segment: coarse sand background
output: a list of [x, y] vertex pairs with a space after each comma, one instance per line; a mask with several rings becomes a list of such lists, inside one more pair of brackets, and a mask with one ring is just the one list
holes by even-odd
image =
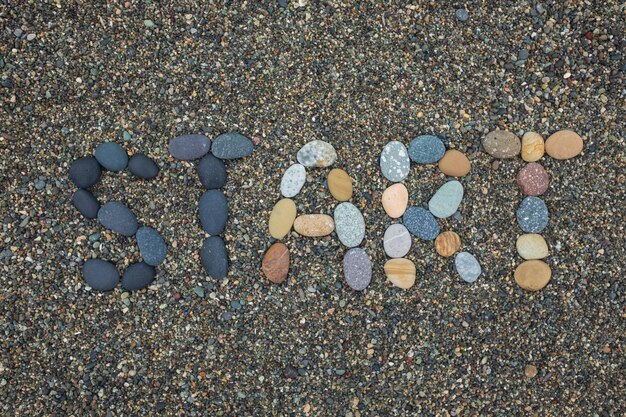
[[[268, 416], [369, 416], [456, 415], [617, 416], [626, 414], [625, 371], [625, 141], [625, 8], [619, 1], [491, 2], [309, 1], [233, 1], [120, 1], [7, 1], [0, 4], [0, 222], [0, 414], [4, 416]], [[453, 259], [437, 256], [432, 243], [415, 239], [409, 258], [417, 264], [417, 285], [406, 292], [385, 283], [382, 236], [390, 221], [379, 200], [389, 183], [380, 173], [377, 156], [390, 139], [407, 143], [418, 134], [437, 134], [448, 147], [466, 152], [472, 163], [472, 173], [461, 180], [466, 190], [459, 217], [439, 222], [443, 230], [454, 229], [485, 270], [475, 284], [464, 283], [455, 272]], [[365, 215], [367, 231], [363, 245], [375, 266], [371, 285], [362, 293], [346, 287], [340, 263], [346, 250], [334, 235], [326, 239], [288, 238], [293, 261], [287, 282], [273, 286], [260, 274], [261, 257], [270, 244], [266, 220], [279, 195], [280, 178], [302, 145], [315, 138], [332, 142], [338, 153], [338, 166], [354, 177], [354, 203]], [[140, 257], [135, 241], [103, 229], [98, 222], [85, 220], [69, 203], [75, 188], [68, 178], [69, 163], [107, 141], [116, 141], [132, 153], [141, 152], [155, 159], [162, 171], [155, 180], [143, 182], [126, 173], [105, 173], [94, 194], [102, 201], [124, 200], [142, 222], [160, 231], [168, 243], [168, 256], [151, 288], [128, 294], [119, 289], [103, 294], [87, 290], [81, 276], [81, 263], [94, 256], [113, 261], [120, 271]], [[543, 234], [550, 246], [553, 280], [539, 293], [524, 292], [513, 281], [513, 270], [523, 260], [517, 255], [515, 209], [523, 197], [514, 179], [524, 162], [519, 158], [495, 162], [479, 145], [485, 134], [498, 127], [520, 135], [531, 130], [546, 136], [559, 129], [570, 128], [584, 137], [584, 153], [569, 161], [541, 160], [552, 181], [545, 198], [551, 221]], [[256, 142], [252, 156], [227, 163], [230, 219], [224, 234], [231, 261], [229, 277], [220, 282], [205, 276], [197, 254], [205, 236], [197, 218], [197, 203], [202, 191], [193, 163], [177, 162], [166, 152], [169, 139], [182, 134], [203, 132], [211, 138], [224, 131], [238, 131]], [[309, 170], [309, 180], [296, 199], [299, 213], [331, 212], [336, 203], [323, 183], [329, 169]], [[434, 165], [414, 165], [407, 181], [411, 205], [422, 205], [446, 179]], [[454, 14], [460, 6], [470, 13], [463, 23]], [[536, 366], [537, 375], [525, 376], [526, 365]]]

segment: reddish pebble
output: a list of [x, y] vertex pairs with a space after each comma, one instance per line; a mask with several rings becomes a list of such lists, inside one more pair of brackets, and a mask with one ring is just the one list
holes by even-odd
[[591, 41], [593, 38], [593, 32], [589, 31], [585, 33], [585, 37], [589, 40]]
[[549, 178], [548, 174], [542, 166], [538, 163], [533, 162], [528, 164], [519, 171], [517, 178], [517, 182], [523, 194], [531, 196], [538, 196], [544, 193], [548, 189], [549, 183]]

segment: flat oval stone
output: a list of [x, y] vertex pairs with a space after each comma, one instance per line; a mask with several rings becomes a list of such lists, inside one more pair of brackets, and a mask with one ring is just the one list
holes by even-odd
[[430, 200], [428, 204], [429, 210], [435, 217], [442, 218], [446, 218], [453, 215], [458, 209], [463, 198], [464, 193], [464, 189], [462, 185], [459, 181], [453, 180], [442, 185], [436, 192]]
[[152, 266], [156, 266], [163, 262], [166, 256], [167, 247], [161, 235], [155, 229], [145, 226], [138, 229], [136, 234], [136, 238], [140, 253], [145, 263]]
[[179, 160], [190, 160], [199, 159], [209, 152], [211, 145], [211, 141], [205, 136], [201, 134], [191, 134], [187, 135], [184, 135], [171, 139], [168, 146], [169, 153], [175, 158]]
[[372, 270], [371, 262], [366, 252], [360, 248], [354, 248], [347, 251], [343, 259], [343, 264], [344, 276], [347, 284], [354, 290], [361, 291], [365, 289], [371, 282]]
[[521, 257], [527, 260], [542, 259], [549, 255], [549, 248], [544, 238], [540, 235], [531, 233], [532, 234], [525, 234], [518, 237], [516, 244], [517, 251]]
[[383, 149], [380, 158], [380, 167], [383, 174], [387, 179], [393, 182], [400, 182], [408, 176], [410, 169], [410, 161], [407, 150], [403, 143], [396, 141], [391, 141], [386, 144]]
[[96, 218], [100, 207], [98, 200], [94, 197], [92, 193], [84, 189], [78, 189], [73, 195], [72, 199], [72, 203], [77, 210], [85, 217], [89, 219], [92, 219]]
[[514, 278], [517, 284], [522, 288], [529, 291], [538, 291], [544, 288], [549, 282], [551, 278], [551, 270], [548, 264], [540, 260], [528, 260], [519, 265], [514, 272]]
[[394, 286], [405, 289], [409, 289], [415, 284], [416, 276], [416, 269], [414, 263], [408, 259], [400, 258], [391, 259], [386, 262], [384, 266], [384, 271], [387, 278]]
[[471, 169], [471, 163], [465, 154], [457, 150], [453, 149], [447, 151], [439, 161], [438, 164], [439, 169], [445, 174], [449, 176], [460, 177], [467, 175]]
[[159, 169], [157, 165], [152, 159], [141, 153], [135, 153], [130, 159], [128, 163], [128, 167], [131, 173], [132, 173], [137, 177], [143, 179], [151, 179], [157, 176], [159, 172]]
[[382, 204], [385, 211], [390, 218], [398, 218], [402, 216], [406, 210], [408, 203], [408, 191], [405, 185], [400, 183], [392, 185], [384, 190], [382, 197]]
[[400, 258], [406, 255], [410, 250], [412, 242], [411, 236], [405, 226], [401, 224], [391, 224], [384, 233], [383, 244], [386, 255], [392, 258]]
[[102, 206], [98, 212], [98, 220], [103, 226], [113, 231], [126, 236], [131, 236], [136, 233], [138, 226], [137, 219], [130, 209], [124, 204], [120, 202], [108, 202]]
[[354, 247], [359, 245], [362, 241], [365, 235], [365, 223], [362, 215], [358, 208], [351, 203], [345, 202], [336, 206], [334, 213], [334, 221], [337, 234], [341, 243], [348, 247]]
[[549, 218], [548, 210], [544, 202], [538, 197], [531, 196], [523, 199], [517, 211], [516, 216], [519, 226], [524, 232], [531, 233], [535, 233], [540, 232], [547, 226]]
[[411, 160], [418, 163], [425, 164], [435, 163], [441, 159], [446, 151], [445, 146], [442, 141], [438, 137], [430, 135], [422, 135], [413, 139], [410, 143], [408, 149], [408, 153]]
[[543, 194], [548, 189], [549, 183], [549, 177], [547, 171], [539, 164], [535, 162], [528, 164], [519, 171], [517, 178], [517, 183], [524, 195], [537, 196]]
[[298, 163], [293, 164], [285, 171], [281, 180], [280, 191], [283, 196], [289, 198], [296, 196], [300, 191], [304, 185], [306, 181], [306, 170], [304, 166]]
[[233, 132], [225, 133], [219, 135], [214, 139], [211, 150], [213, 154], [218, 158], [228, 160], [242, 158], [248, 156], [253, 152], [254, 146], [251, 140], [239, 133]]
[[225, 244], [221, 237], [217, 236], [211, 236], [205, 240], [200, 252], [201, 263], [210, 277], [217, 279], [224, 278], [228, 272], [228, 258]]
[[459, 250], [461, 245], [461, 241], [459, 235], [453, 231], [445, 231], [437, 236], [435, 243], [435, 248], [438, 254], [442, 256], [447, 257], [451, 256]]
[[297, 153], [297, 159], [299, 163], [306, 167], [327, 167], [331, 165], [336, 161], [337, 155], [333, 146], [327, 142], [319, 140], [314, 140], [304, 145]]
[[279, 284], [285, 280], [288, 274], [290, 262], [290, 255], [288, 247], [284, 243], [276, 242], [266, 251], [262, 261], [262, 270], [265, 275], [271, 282]]
[[119, 272], [112, 263], [99, 259], [90, 259], [85, 262], [83, 266], [83, 278], [92, 289], [98, 291], [109, 291], [115, 288], [119, 282], [120, 278]]
[[226, 170], [223, 161], [211, 154], [208, 154], [203, 157], [198, 165], [197, 170], [200, 181], [206, 190], [223, 188], [226, 182]]
[[351, 199], [353, 192], [352, 179], [345, 171], [341, 169], [335, 168], [330, 171], [327, 178], [328, 187], [330, 192], [333, 197], [339, 201], [347, 201]]
[[153, 282], [155, 275], [155, 268], [144, 262], [138, 262], [129, 266], [124, 273], [122, 279], [122, 288], [128, 291], [133, 291], [145, 288]]
[[335, 225], [332, 217], [325, 214], [307, 214], [298, 216], [295, 220], [293, 226], [296, 232], [303, 236], [312, 237], [319, 237], [328, 235], [334, 231]]
[[403, 217], [403, 223], [410, 233], [424, 240], [433, 240], [439, 235], [439, 226], [435, 218], [429, 211], [419, 207], [410, 207], [405, 213]]
[[199, 216], [203, 230], [211, 235], [218, 235], [222, 233], [226, 225], [228, 216], [228, 209], [227, 200], [223, 192], [216, 190], [207, 190], [201, 197], [199, 203]]
[[539, 134], [535, 132], [527, 132], [522, 136], [521, 155], [523, 160], [527, 162], [534, 162], [542, 158], [544, 154], [545, 150], [545, 145], [543, 137]]
[[128, 156], [126, 151], [118, 144], [114, 142], [106, 142], [99, 145], [96, 149], [94, 154], [96, 159], [100, 165], [110, 171], [117, 172], [125, 169], [128, 163]]
[[559, 160], [564, 160], [572, 158], [580, 154], [583, 149], [583, 140], [578, 134], [570, 130], [561, 130], [551, 135], [545, 143], [545, 149], [549, 156]]
[[455, 257], [455, 267], [458, 273], [465, 282], [471, 283], [475, 282], [481, 274], [482, 270], [480, 264], [474, 256], [468, 252], [459, 252]]
[[70, 167], [69, 173], [70, 177], [74, 184], [80, 188], [87, 189], [96, 184], [100, 178], [101, 174], [101, 167], [97, 160], [93, 157], [83, 157], [74, 160]]
[[518, 156], [521, 150], [521, 143], [519, 137], [511, 132], [503, 130], [495, 130], [486, 135], [482, 143], [485, 151], [495, 158], [512, 158]]
[[296, 206], [293, 200], [286, 198], [276, 203], [270, 214], [269, 223], [269, 231], [271, 236], [276, 239], [282, 239], [288, 234], [292, 227], [296, 218]]

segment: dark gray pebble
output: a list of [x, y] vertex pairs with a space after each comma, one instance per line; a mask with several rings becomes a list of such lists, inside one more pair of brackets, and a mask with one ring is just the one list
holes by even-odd
[[116, 287], [119, 282], [120, 277], [117, 269], [112, 263], [99, 259], [90, 259], [85, 262], [83, 266], [83, 278], [92, 289], [99, 291], [109, 291]]
[[537, 233], [542, 231], [547, 226], [549, 219], [548, 209], [543, 200], [534, 196], [530, 196], [523, 199], [517, 211], [516, 215], [519, 226], [524, 232], [531, 233]]
[[403, 216], [403, 223], [410, 233], [424, 240], [433, 240], [439, 235], [439, 226], [434, 216], [426, 209], [419, 207], [409, 207]]
[[218, 279], [224, 278], [228, 272], [228, 258], [225, 245], [222, 239], [218, 236], [211, 236], [205, 240], [205, 241], [200, 252], [201, 262], [207, 273], [211, 277]]
[[144, 262], [138, 262], [129, 266], [124, 273], [122, 279], [122, 286], [124, 290], [133, 291], [145, 288], [153, 282], [155, 275], [155, 268]]
[[135, 153], [130, 159], [128, 165], [130, 172], [134, 174], [137, 177], [143, 179], [151, 179], [157, 176], [159, 172], [159, 169], [156, 163], [150, 158], [141, 153]]
[[159, 233], [155, 229], [143, 226], [137, 230], [136, 235], [137, 243], [142, 257], [145, 263], [152, 266], [155, 266], [161, 263], [165, 259], [167, 248], [165, 242]]
[[202, 158], [198, 166], [197, 171], [202, 185], [207, 189], [217, 189], [223, 187], [226, 181], [226, 170], [223, 161], [210, 153]]
[[430, 135], [422, 135], [413, 139], [410, 143], [408, 149], [409, 158], [414, 162], [425, 164], [434, 163], [440, 160], [443, 156], [445, 152], [445, 146], [441, 140], [438, 137]]
[[80, 188], [87, 189], [96, 184], [100, 178], [101, 174], [101, 166], [95, 158], [90, 156], [91, 157], [83, 157], [75, 160], [70, 167], [70, 171], [69, 172], [71, 180]]
[[171, 155], [175, 158], [181, 160], [191, 160], [198, 159], [208, 153], [211, 147], [211, 141], [205, 136], [201, 134], [188, 134], [190, 135], [185, 135], [174, 138], [169, 142], [168, 149]]
[[205, 231], [211, 235], [217, 235], [222, 233], [226, 224], [228, 215], [227, 201], [225, 196], [220, 190], [208, 190], [201, 196], [199, 204], [199, 215], [202, 226]]
[[98, 200], [94, 197], [92, 193], [84, 189], [78, 189], [74, 194], [72, 198], [72, 202], [75, 208], [85, 217], [89, 219], [93, 219], [96, 218], [100, 207]]
[[254, 146], [250, 139], [236, 132], [222, 133], [213, 140], [212, 152], [217, 158], [224, 159], [235, 159], [242, 158], [251, 154]]
[[130, 209], [124, 204], [120, 202], [108, 202], [102, 206], [98, 212], [98, 219], [103, 226], [109, 229], [126, 236], [131, 236], [136, 233], [138, 226], [137, 219]]
[[105, 142], [98, 146], [94, 154], [97, 161], [106, 169], [110, 171], [117, 172], [125, 169], [128, 163], [128, 156], [126, 151], [118, 144], [114, 142]]

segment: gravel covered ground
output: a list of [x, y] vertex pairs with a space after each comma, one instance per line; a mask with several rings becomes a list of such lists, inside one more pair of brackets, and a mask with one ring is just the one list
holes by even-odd
[[[67, 2], [58, 1], [4, 2], [0, 6], [0, 172], [1, 176], [0, 311], [0, 415], [32, 416], [237, 415], [393, 416], [398, 415], [536, 415], [625, 416], [626, 337], [625, 236], [625, 8], [617, 2], [556, 1], [552, 3], [512, 2], [431, 2], [410, 6], [404, 2], [290, 1], [243, 1], [163, 2], [151, 1]], [[464, 283], [455, 272], [453, 259], [437, 256], [432, 243], [415, 240], [409, 257], [418, 265], [417, 285], [405, 291], [385, 283], [382, 235], [390, 222], [379, 200], [389, 183], [381, 175], [377, 159], [385, 143], [429, 133], [439, 135], [448, 146], [468, 153], [473, 172], [462, 180], [466, 193], [459, 216], [439, 224], [460, 234], [463, 248], [476, 255], [485, 273], [473, 284]], [[288, 238], [293, 262], [287, 282], [271, 286], [260, 270], [261, 257], [271, 242], [266, 221], [277, 199], [282, 172], [294, 161], [297, 150], [311, 139], [324, 139], [336, 147], [339, 166], [355, 178], [353, 202], [364, 212], [367, 230], [365, 244], [375, 269], [369, 289], [357, 293], [345, 285], [340, 263], [346, 250], [336, 238]], [[141, 182], [127, 173], [105, 173], [94, 193], [101, 201], [124, 200], [143, 223], [160, 230], [170, 247], [165, 264], [158, 267], [158, 279], [149, 289], [133, 293], [88, 291], [80, 274], [83, 261], [96, 256], [114, 261], [120, 270], [140, 258], [134, 238], [125, 238], [81, 217], [69, 203], [75, 188], [68, 178], [69, 163], [110, 139], [157, 160], [161, 172], [155, 181]], [[584, 138], [584, 154], [568, 161], [541, 159], [552, 180], [544, 199], [552, 216], [544, 235], [551, 248], [552, 281], [539, 293], [524, 292], [513, 280], [513, 270], [521, 262], [514, 245], [519, 233], [514, 212], [522, 197], [514, 178], [524, 162], [519, 158], [495, 162], [480, 146], [484, 134], [498, 127], [520, 134], [531, 129], [546, 136], [565, 127], [576, 131]], [[226, 131], [239, 131], [255, 141], [255, 152], [246, 159], [227, 162], [230, 218], [225, 234], [232, 270], [223, 282], [206, 277], [197, 254], [204, 238], [196, 213], [201, 187], [193, 163], [176, 161], [167, 154], [167, 141], [180, 134], [205, 132], [209, 138]], [[336, 203], [323, 184], [329, 169], [310, 170], [304, 190], [295, 198], [300, 213], [331, 212]], [[446, 178], [432, 165], [413, 165], [407, 182], [411, 206], [425, 203]], [[454, 12], [461, 6], [470, 14], [463, 23]]]

